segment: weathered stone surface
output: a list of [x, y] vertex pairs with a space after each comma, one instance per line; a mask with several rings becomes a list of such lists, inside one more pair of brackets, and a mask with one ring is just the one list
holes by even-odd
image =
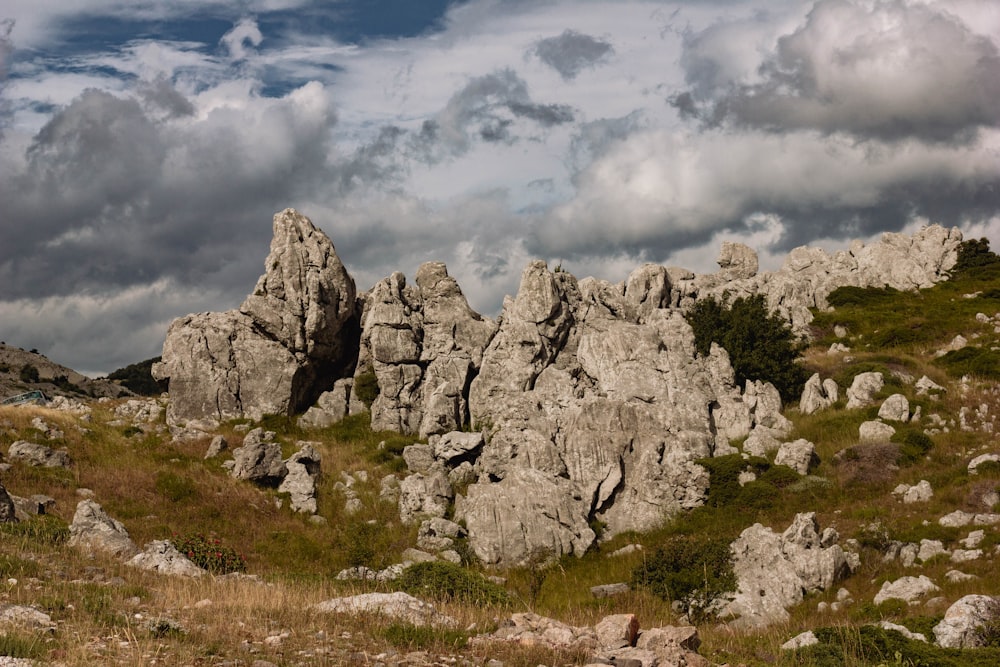
[[298, 425], [303, 428], [324, 428], [337, 423], [352, 412], [351, 407], [351, 395], [353, 387], [353, 378], [342, 378], [335, 382], [332, 389], [321, 394], [314, 405], [307, 410], [298, 420]]
[[800, 474], [804, 475], [808, 473], [809, 468], [815, 456], [815, 445], [810, 441], [803, 439], [799, 439], [792, 442], [782, 443], [778, 449], [774, 462], [777, 465], [785, 465], [795, 470]]
[[277, 489], [279, 493], [288, 493], [290, 506], [293, 511], [313, 514], [317, 513], [316, 484], [320, 474], [322, 457], [315, 446], [320, 443], [300, 442], [300, 449], [290, 457], [284, 463], [287, 472]]
[[332, 599], [313, 605], [312, 610], [322, 613], [339, 613], [356, 615], [362, 613], [379, 615], [418, 626], [433, 626], [454, 627], [457, 623], [454, 619], [437, 611], [432, 604], [420, 600], [402, 592], [392, 593], [372, 593]]
[[805, 384], [799, 404], [800, 412], [805, 415], [812, 414], [820, 410], [828, 408], [839, 400], [839, 387], [831, 377], [821, 381], [819, 373], [814, 373]]
[[441, 470], [427, 474], [417, 473], [410, 475], [400, 482], [399, 512], [401, 521], [406, 524], [412, 523], [417, 520], [424, 517], [444, 517], [454, 495], [453, 491], [446, 474]]
[[69, 545], [81, 548], [104, 552], [118, 557], [129, 557], [136, 553], [137, 548], [130, 538], [123, 524], [107, 515], [95, 501], [83, 500], [78, 503], [70, 529]]
[[878, 605], [889, 599], [899, 599], [910, 604], [914, 604], [923, 596], [940, 590], [927, 575], [921, 575], [917, 577], [908, 576], [902, 577], [892, 582], [885, 581], [873, 600], [874, 604]]
[[170, 325], [162, 354], [162, 361], [153, 367], [154, 378], [169, 381], [170, 402], [167, 419], [172, 426], [188, 422], [210, 426], [226, 419], [244, 417], [259, 419], [266, 413], [291, 414], [308, 407], [333, 381], [352, 368], [357, 355], [353, 343], [357, 334], [355, 285], [338, 257], [331, 241], [304, 216], [289, 208], [274, 216], [272, 248], [265, 262], [265, 272], [239, 310], [191, 315], [177, 319]]
[[66, 451], [54, 449], [45, 445], [19, 440], [11, 444], [8, 451], [8, 457], [12, 460], [39, 467], [55, 467], [68, 468], [71, 464], [71, 459]]
[[[56, 624], [49, 615], [34, 608], [22, 605], [0, 604], [0, 627], [7, 627], [14, 626], [23, 630], [36, 631], [52, 631], [56, 630]], [[17, 664], [35, 665], [32, 661]]]
[[806, 631], [794, 637], [781, 645], [781, 650], [795, 650], [818, 644], [819, 640], [812, 631]]
[[247, 433], [241, 446], [233, 450], [234, 462], [230, 470], [230, 475], [237, 479], [247, 480], [263, 486], [277, 486], [287, 473], [287, 469], [281, 457], [281, 447], [279, 443], [270, 441], [263, 429], [258, 427]]
[[1000, 462], [1000, 454], [990, 453], [985, 454], [973, 458], [969, 463], [967, 467], [969, 474], [978, 474], [978, 467], [985, 463], [995, 463]]
[[604, 617], [593, 627], [601, 648], [606, 649], [622, 648], [628, 646], [634, 646], [638, 637], [639, 622], [635, 614], [618, 614]]
[[995, 622], [1000, 616], [1000, 601], [996, 598], [984, 595], [967, 595], [958, 600], [948, 608], [943, 619], [933, 628], [936, 644], [946, 648], [976, 648], [984, 645], [984, 639], [980, 631], [983, 626]]
[[933, 496], [933, 490], [930, 484], [927, 480], [922, 480], [915, 485], [900, 484], [892, 491], [892, 495], [896, 496], [906, 504], [929, 501]]
[[417, 547], [437, 551], [452, 548], [455, 539], [466, 535], [466, 530], [459, 524], [440, 517], [434, 517], [421, 522], [418, 530]]
[[752, 278], [757, 274], [759, 266], [758, 257], [755, 251], [744, 244], [731, 242], [722, 242], [720, 253], [717, 261], [722, 273], [729, 279], [745, 279]]
[[473, 431], [469, 433], [454, 431], [441, 435], [433, 444], [434, 457], [450, 465], [454, 463], [456, 459], [466, 459], [474, 456], [484, 445], [484, 438], [482, 433]]
[[448, 275], [445, 265], [438, 261], [422, 264], [415, 277], [416, 286], [408, 286], [402, 273], [395, 273], [376, 284], [366, 298], [361, 356], [369, 359], [379, 387], [379, 394], [371, 408], [373, 428], [418, 434], [422, 437], [459, 430], [468, 420], [467, 386], [481, 364], [483, 351], [496, 327], [491, 320], [483, 318], [470, 308], [456, 281]]
[[611, 597], [627, 593], [630, 589], [628, 584], [623, 582], [606, 584], [591, 587], [590, 590], [592, 596], [596, 598], [602, 598]]
[[847, 408], [852, 409], [862, 407], [871, 403], [874, 399], [874, 395], [881, 391], [884, 385], [884, 379], [881, 372], [864, 372], [855, 376], [850, 387], [847, 391], [847, 395], [848, 399]]
[[904, 422], [908, 422], [910, 418], [909, 405], [908, 399], [904, 395], [896, 393], [889, 396], [883, 403], [878, 412], [879, 418], [889, 421]]
[[137, 554], [126, 563], [136, 568], [155, 572], [166, 575], [193, 577], [199, 577], [206, 574], [205, 570], [196, 565], [184, 555], [180, 553], [172, 543], [165, 540], [150, 542], [142, 553]]
[[219, 455], [228, 449], [228, 441], [221, 435], [215, 435], [212, 440], [209, 447], [206, 451], [204, 458], [207, 459], [213, 458]]
[[530, 469], [517, 469], [499, 483], [474, 484], [469, 487], [467, 496], [455, 512], [465, 520], [469, 535], [469, 543], [478, 558], [488, 565], [517, 566], [567, 554], [582, 556], [596, 538], [587, 521], [587, 504], [572, 482]]
[[873, 420], [863, 422], [859, 427], [859, 439], [861, 443], [877, 443], [888, 442], [895, 432], [895, 428], [883, 422]]
[[736, 623], [741, 626], [758, 627], [786, 620], [788, 616], [787, 608], [801, 602], [805, 593], [827, 589], [850, 572], [847, 558], [842, 548], [836, 544], [838, 534], [829, 527], [820, 535], [814, 513], [798, 514], [781, 536], [760, 524], [746, 528], [731, 546], [734, 571], [737, 577], [738, 587], [736, 594], [725, 610], [725, 615], [737, 617]]

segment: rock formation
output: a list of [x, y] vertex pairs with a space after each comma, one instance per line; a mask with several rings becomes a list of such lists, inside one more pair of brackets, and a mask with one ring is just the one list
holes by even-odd
[[190, 422], [211, 424], [227, 419], [247, 416], [256, 420], [269, 413], [292, 414], [306, 410], [324, 390], [330, 389], [336, 379], [352, 372], [356, 357], [357, 311], [355, 284], [337, 255], [332, 243], [309, 219], [290, 208], [273, 216], [274, 235], [263, 275], [239, 309], [220, 313], [201, 313], [176, 319], [169, 328], [160, 363], [153, 367], [154, 378], [169, 381], [170, 404], [167, 421], [172, 425]]

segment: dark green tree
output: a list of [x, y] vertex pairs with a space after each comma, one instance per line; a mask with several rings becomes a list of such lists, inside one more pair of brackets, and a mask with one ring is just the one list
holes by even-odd
[[114, 371], [108, 375], [108, 379], [116, 381], [134, 393], [147, 396], [156, 396], [167, 390], [167, 383], [157, 381], [152, 377], [151, 368], [153, 364], [160, 361], [161, 357], [155, 357], [125, 367]]
[[992, 252], [987, 238], [983, 237], [979, 239], [966, 239], [959, 245], [957, 261], [951, 272], [952, 277], [956, 277], [970, 270], [1000, 262], [1000, 256]]
[[738, 384], [742, 385], [747, 379], [772, 382], [784, 401], [796, 400], [800, 395], [809, 373], [796, 362], [807, 344], [794, 334], [785, 319], [769, 311], [763, 294], [746, 297], [740, 297], [731, 302], [710, 297], [699, 300], [685, 316], [694, 331], [697, 352], [707, 356], [714, 341], [729, 353]]

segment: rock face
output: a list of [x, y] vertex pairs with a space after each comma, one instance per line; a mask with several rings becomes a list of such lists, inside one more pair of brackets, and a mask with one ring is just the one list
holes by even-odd
[[418, 433], [421, 437], [458, 430], [468, 422], [468, 386], [481, 364], [483, 351], [494, 332], [495, 323], [481, 317], [470, 308], [456, 281], [448, 275], [445, 265], [439, 262], [424, 263], [418, 270], [414, 286], [408, 286], [402, 273], [395, 273], [376, 284], [366, 298], [360, 357], [368, 362], [359, 364], [358, 373], [374, 372], [380, 392], [371, 407], [373, 429]]
[[123, 524], [107, 515], [100, 505], [90, 500], [83, 500], [78, 505], [70, 529], [70, 537], [68, 543], [72, 546], [105, 552], [119, 557], [132, 556], [137, 550]]
[[332, 243], [309, 219], [290, 208], [273, 216], [274, 235], [265, 265], [266, 271], [239, 310], [191, 315], [177, 319], [169, 327], [160, 363], [153, 367], [154, 378], [169, 381], [168, 422], [173, 425], [191, 421], [211, 423], [244, 416], [259, 420], [266, 413], [291, 414], [305, 409], [339, 377], [351, 372], [356, 358], [357, 314], [355, 285], [336, 253]]
[[995, 622], [1000, 616], [1000, 601], [996, 598], [984, 595], [966, 595], [950, 606], [941, 622], [934, 626], [933, 631], [937, 643], [943, 647], [960, 649], [984, 646], [984, 640], [980, 631], [985, 625]]
[[736, 623], [741, 626], [760, 627], [789, 619], [788, 608], [801, 602], [806, 593], [827, 589], [850, 572], [847, 558], [842, 548], [836, 544], [839, 535], [831, 527], [819, 533], [814, 513], [797, 514], [790, 527], [780, 535], [759, 524], [746, 528], [731, 546], [733, 566], [738, 582], [737, 592], [722, 614], [737, 617]]
[[317, 513], [316, 483], [320, 474], [322, 457], [313, 445], [317, 443], [299, 442], [300, 449], [285, 461], [286, 475], [278, 487], [278, 493], [288, 493], [292, 511], [313, 514]]

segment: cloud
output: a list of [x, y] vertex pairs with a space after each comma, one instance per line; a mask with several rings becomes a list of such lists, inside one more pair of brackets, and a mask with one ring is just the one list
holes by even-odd
[[593, 67], [613, 55], [614, 49], [610, 43], [567, 28], [561, 35], [538, 40], [531, 53], [544, 63], [554, 69], [566, 80], [572, 80], [584, 69]]
[[255, 18], [245, 17], [238, 22], [231, 30], [224, 34], [219, 43], [226, 49], [231, 59], [235, 61], [246, 59], [264, 40]]
[[1000, 94], [1000, 53], [996, 44], [944, 10], [931, 5], [890, 2], [864, 4], [842, 0], [822, 0], [814, 5], [803, 25], [778, 39], [775, 50], [761, 63], [759, 83], [741, 84], [735, 45], [748, 34], [740, 25], [716, 26], [688, 40], [682, 61], [696, 97], [715, 97], [710, 119], [779, 133], [810, 128], [826, 133], [847, 132], [860, 137], [896, 140], [913, 137], [929, 141], [969, 140], [979, 128], [1000, 125], [996, 107]]
[[808, 132], [779, 135], [760, 131], [740, 134], [720, 130], [704, 133], [677, 133], [650, 129], [630, 136], [593, 161], [577, 178], [576, 197], [553, 210], [548, 222], [535, 228], [527, 247], [537, 254], [582, 257], [621, 252], [655, 261], [684, 247], [701, 244], [719, 230], [745, 230], [748, 219], [756, 214], [773, 214], [781, 217], [787, 229], [779, 247], [789, 249], [819, 236], [842, 239], [901, 228], [916, 214], [947, 223], [973, 220], [1000, 212], [1000, 178], [992, 152], [1000, 142], [1000, 133], [992, 130], [974, 145], [926, 144], [916, 141], [874, 145]]

